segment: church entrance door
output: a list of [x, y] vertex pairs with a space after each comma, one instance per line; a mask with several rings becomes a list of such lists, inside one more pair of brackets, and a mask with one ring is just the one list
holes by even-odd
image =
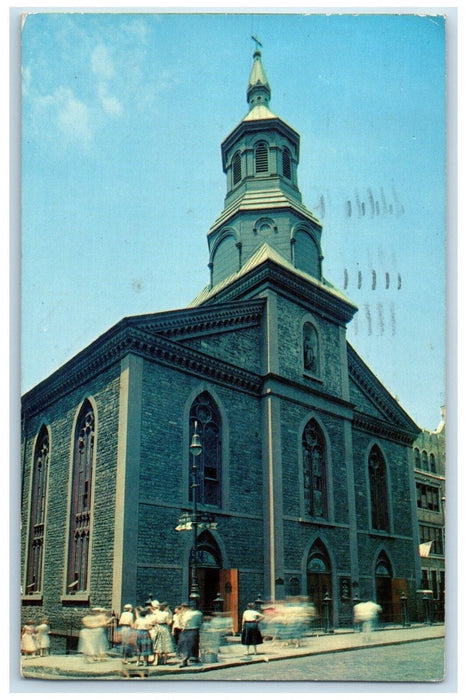
[[[316, 611], [315, 624], [321, 626], [327, 626], [327, 624], [332, 624], [333, 616], [332, 605], [325, 606], [324, 601], [326, 594], [332, 599], [332, 573], [330, 559], [325, 547], [319, 539], [312, 548], [308, 557], [307, 566], [307, 595], [314, 606]], [[325, 619], [328, 614], [328, 619]]]

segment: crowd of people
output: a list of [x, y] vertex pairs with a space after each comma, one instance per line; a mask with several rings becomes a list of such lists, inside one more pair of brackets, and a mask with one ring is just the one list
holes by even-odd
[[[180, 605], [171, 610], [168, 603], [153, 599], [140, 606], [125, 604], [119, 617], [100, 607], [96, 607], [83, 617], [78, 643], [78, 651], [88, 663], [105, 659], [110, 648], [109, 638], [121, 651], [122, 664], [127, 664], [133, 661], [139, 666], [167, 665], [169, 655], [177, 658], [181, 667], [200, 662], [200, 638], [204, 646], [208, 638], [211, 649], [218, 650], [221, 637], [233, 632], [232, 618], [221, 613], [205, 618], [192, 601]], [[314, 606], [304, 597], [263, 604], [259, 613], [254, 603], [249, 603], [242, 616], [241, 625], [241, 642], [246, 648], [245, 654], [250, 654], [250, 647], [255, 653], [265, 638], [287, 645], [299, 646], [316, 613]], [[47, 656], [50, 651], [50, 629], [47, 619], [42, 619], [39, 625], [31, 621], [23, 626], [21, 633], [21, 654]], [[381, 607], [375, 603], [368, 601], [354, 606], [354, 623], [361, 624], [364, 632], [369, 633], [374, 625]]]
[[109, 637], [107, 627], [114, 626], [113, 641], [121, 647], [122, 663], [127, 664], [134, 660], [139, 666], [166, 665], [170, 654], [179, 657], [181, 666], [187, 666], [190, 661], [199, 661], [199, 636], [204, 614], [191, 603], [184, 603], [171, 610], [167, 602], [160, 602], [156, 600], [149, 600], [142, 606], [124, 605], [121, 615], [117, 617], [110, 614], [100, 607], [92, 609], [91, 614], [84, 617], [79, 637], [78, 650], [88, 662], [98, 661], [104, 658], [109, 648]]

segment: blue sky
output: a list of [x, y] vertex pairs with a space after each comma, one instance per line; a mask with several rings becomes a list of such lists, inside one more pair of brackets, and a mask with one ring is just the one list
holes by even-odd
[[299, 184], [305, 204], [323, 221], [324, 275], [360, 307], [348, 330], [348, 340], [421, 428], [435, 429], [439, 422], [445, 382], [445, 41], [442, 18], [416, 15], [152, 14], [132, 13], [31, 14], [24, 23], [22, 41], [22, 391], [30, 389], [124, 316], [185, 307], [208, 282], [207, 231], [222, 209], [227, 184], [221, 166], [220, 143], [247, 112], [246, 90], [254, 46], [250, 34], [261, 39], [263, 63], [272, 88], [271, 109], [301, 134]]

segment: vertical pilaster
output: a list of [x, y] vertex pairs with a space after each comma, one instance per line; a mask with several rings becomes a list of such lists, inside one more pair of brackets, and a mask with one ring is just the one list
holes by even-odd
[[[263, 505], [264, 533], [264, 594], [274, 599], [276, 595], [276, 579], [283, 576], [284, 567], [283, 522], [281, 424], [280, 419], [280, 399], [271, 395], [267, 389], [262, 400]], [[277, 299], [276, 294], [266, 293], [267, 303], [264, 319], [263, 334], [263, 374], [279, 373], [278, 339], [277, 334]]]
[[125, 603], [133, 603], [136, 599], [137, 557], [140, 458], [141, 440], [141, 417], [143, 358], [128, 354], [121, 362], [118, 435], [114, 543], [113, 582], [112, 605], [114, 610], [119, 611]]
[[345, 459], [347, 479], [348, 506], [349, 520], [349, 541], [350, 553], [351, 575], [352, 581], [359, 581], [358, 539], [357, 530], [357, 523], [355, 491], [352, 432], [352, 425], [350, 420], [344, 419], [344, 441]]

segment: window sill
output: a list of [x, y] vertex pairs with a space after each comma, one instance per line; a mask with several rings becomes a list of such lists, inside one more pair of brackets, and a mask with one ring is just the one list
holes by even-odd
[[64, 605], [76, 603], [89, 603], [90, 597], [89, 593], [83, 592], [84, 593], [79, 593], [72, 595], [69, 594], [65, 596], [61, 596], [60, 601]]
[[314, 381], [318, 383], [323, 384], [323, 380], [319, 376], [304, 370], [303, 373], [303, 377], [310, 380]]
[[21, 595], [21, 600], [22, 604], [35, 603], [35, 604], [44, 602], [43, 601], [43, 594], [41, 593], [35, 593], [33, 594]]

